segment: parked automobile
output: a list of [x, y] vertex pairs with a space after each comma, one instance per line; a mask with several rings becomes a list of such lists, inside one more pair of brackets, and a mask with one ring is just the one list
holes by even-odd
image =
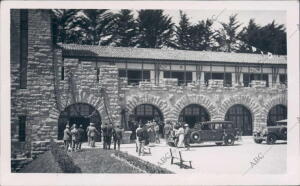
[[233, 127], [233, 122], [229, 121], [209, 121], [207, 122], [202, 122], [198, 124], [196, 124], [194, 128], [191, 129], [190, 138], [192, 143], [214, 142], [218, 145], [223, 145], [221, 144], [229, 145], [233, 145], [235, 141], [240, 140], [241, 138], [241, 133], [238, 128]]
[[261, 128], [256, 131], [255, 130], [253, 136], [254, 138], [254, 142], [259, 144], [263, 142], [264, 141], [266, 141], [267, 144], [273, 144], [278, 140], [287, 140], [287, 121], [286, 119], [284, 120], [277, 121], [275, 126], [269, 126]]

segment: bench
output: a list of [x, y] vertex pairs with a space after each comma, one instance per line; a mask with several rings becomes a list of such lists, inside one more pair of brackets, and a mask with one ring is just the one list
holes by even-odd
[[174, 159], [177, 159], [179, 162], [180, 168], [183, 168], [184, 166], [188, 166], [183, 163], [188, 162], [189, 164], [189, 166], [187, 167], [192, 168], [192, 164], [191, 161], [187, 160], [184, 160], [182, 156], [181, 151], [178, 151], [178, 155], [180, 156], [176, 156], [176, 153], [173, 153], [171, 148], [170, 147], [171, 162], [171, 164], [175, 164], [174, 161]]

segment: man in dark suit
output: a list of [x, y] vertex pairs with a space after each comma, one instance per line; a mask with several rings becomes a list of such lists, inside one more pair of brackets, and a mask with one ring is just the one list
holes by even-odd
[[110, 123], [107, 128], [107, 143], [106, 141], [108, 148], [109, 150], [110, 148], [111, 143], [113, 132], [113, 125], [114, 124]]
[[120, 146], [122, 138], [122, 134], [123, 130], [121, 129], [119, 125], [118, 125], [114, 128], [113, 132], [114, 148], [115, 151], [116, 149], [116, 145], [118, 145], [118, 150], [120, 150]]
[[82, 125], [80, 125], [80, 127], [78, 129], [78, 134], [79, 138], [78, 145], [78, 149], [81, 150], [81, 145], [83, 141], [85, 131], [84, 130]]
[[108, 139], [107, 141], [108, 135], [108, 125], [109, 124], [105, 123], [104, 124], [102, 127], [103, 141], [103, 149], [107, 149], [107, 143]]

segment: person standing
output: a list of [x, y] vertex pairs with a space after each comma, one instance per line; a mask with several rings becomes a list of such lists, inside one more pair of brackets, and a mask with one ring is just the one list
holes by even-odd
[[91, 127], [91, 123], [90, 123], [86, 130], [86, 132], [88, 140], [88, 146], [91, 146], [91, 142], [89, 134], [89, 130], [90, 130], [92, 126]]
[[68, 149], [71, 144], [71, 132], [69, 128], [69, 125], [67, 124], [64, 131], [64, 136], [63, 137], [65, 150], [68, 151]]
[[78, 145], [78, 150], [81, 150], [81, 146], [84, 139], [84, 132], [83, 125], [79, 125], [81, 126], [78, 128], [78, 134], [79, 138]]
[[120, 146], [122, 138], [122, 132], [123, 132], [119, 125], [117, 125], [115, 129], [114, 127], [113, 133], [114, 149], [115, 151], [116, 149], [116, 145], [118, 145], [118, 150], [120, 150]]
[[73, 124], [71, 132], [72, 140], [72, 151], [75, 151], [77, 149], [78, 145], [78, 132], [76, 124]]
[[110, 123], [107, 128], [107, 135], [108, 133], [107, 138], [107, 143], [108, 149], [110, 149], [111, 141], [112, 141], [113, 129], [113, 125], [114, 124]]
[[103, 140], [103, 149], [107, 149], [107, 143], [108, 139], [107, 141], [108, 133], [108, 124], [106, 123], [105, 122], [102, 128]]
[[160, 138], [159, 133], [160, 127], [158, 123], [155, 123], [154, 129], [155, 135], [155, 143], [160, 143]]
[[188, 124], [185, 124], [184, 127], [184, 142], [185, 146], [187, 149], [188, 151], [190, 148], [190, 129]]
[[166, 141], [167, 142], [168, 142], [170, 134], [171, 134], [171, 128], [170, 121], [167, 121], [164, 127], [164, 137]]
[[180, 126], [178, 130], [177, 129], [177, 134], [176, 135], [178, 138], [177, 147], [179, 148], [183, 148], [184, 146], [184, 131], [183, 126]]
[[94, 124], [95, 123], [90, 123], [90, 126], [88, 132], [88, 136], [90, 137], [90, 141], [91, 147], [95, 147], [95, 139], [97, 134], [99, 134], [99, 133]]
[[144, 130], [140, 124], [139, 124], [137, 129], [136, 130], [136, 142], [137, 150], [136, 150], [139, 156], [142, 154], [143, 156], [144, 154], [144, 148], [143, 150], [145, 141], [144, 136]]

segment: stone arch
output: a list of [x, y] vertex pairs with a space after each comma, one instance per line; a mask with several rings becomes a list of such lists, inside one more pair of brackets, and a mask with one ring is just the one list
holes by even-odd
[[[104, 103], [102, 98], [95, 96], [97, 95], [90, 94], [84, 91], [80, 90], [79, 90], [78, 94], [75, 95], [75, 100], [73, 101], [71, 100], [71, 96], [62, 95], [60, 99], [61, 101], [60, 102], [61, 111], [59, 111], [55, 105], [57, 104], [55, 104], [49, 112], [49, 120], [57, 122], [59, 118], [60, 112], [62, 111], [69, 106], [78, 103], [84, 103], [88, 104], [92, 106], [99, 112], [100, 116], [104, 119], [105, 114], [106, 115], [104, 111]], [[67, 99], [61, 99], [63, 97], [67, 97]]]
[[268, 114], [269, 112], [274, 106], [279, 105], [284, 105], [287, 109], [287, 96], [285, 95], [278, 95], [280, 96], [276, 96], [270, 99], [263, 105], [262, 112], [262, 118], [263, 122], [267, 123]]
[[262, 124], [261, 116], [261, 112], [262, 108], [261, 107], [255, 99], [248, 95], [237, 95], [226, 99], [223, 101], [219, 109], [220, 119], [221, 117], [223, 121], [227, 112], [231, 107], [238, 104], [241, 105], [245, 106], [250, 112], [252, 117], [253, 127], [253, 131], [257, 126]]
[[142, 95], [134, 95], [127, 98], [127, 102], [126, 109], [128, 110], [128, 114], [132, 114], [133, 111], [136, 106], [143, 104], [149, 104], [153, 105], [159, 109], [162, 113], [165, 120], [169, 120], [171, 116], [171, 110], [166, 100], [163, 100], [161, 97], [149, 94], [144, 94]]
[[180, 114], [183, 109], [187, 106], [191, 104], [197, 104], [205, 108], [207, 111], [209, 115], [211, 120], [215, 120], [218, 112], [216, 105], [207, 97], [202, 95], [186, 95], [182, 97], [175, 103], [174, 109], [174, 113], [173, 118], [176, 120], [178, 120]]

